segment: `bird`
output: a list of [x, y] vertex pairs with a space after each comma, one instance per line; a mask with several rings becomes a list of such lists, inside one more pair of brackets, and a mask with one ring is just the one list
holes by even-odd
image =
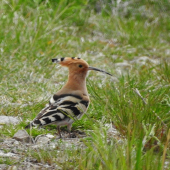
[[60, 138], [62, 138], [61, 132], [60, 131], [60, 127], [63, 126], [67, 126], [67, 128], [70, 138], [71, 136], [71, 131], [72, 123], [77, 120], [80, 119], [87, 110], [90, 103], [90, 100], [86, 85], [86, 79], [88, 72], [88, 71], [92, 70], [101, 72], [109, 75], [111, 76], [113, 75], [109, 73], [100, 69], [94, 67], [90, 67], [88, 63], [84, 60], [78, 57], [65, 57], [61, 58], [55, 58], [51, 60], [53, 61], [51, 62], [60, 64], [62, 66], [67, 67], [69, 71], [68, 78], [68, 79], [65, 85], [56, 93], [51, 97], [48, 104], [39, 113], [25, 128], [29, 128], [37, 126], [40, 127], [52, 124], [56, 124], [58, 132]]

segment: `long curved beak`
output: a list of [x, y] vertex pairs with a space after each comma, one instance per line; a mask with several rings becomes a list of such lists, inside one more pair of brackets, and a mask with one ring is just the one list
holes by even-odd
[[93, 67], [88, 67], [88, 70], [92, 70], [101, 72], [107, 74], [111, 76], [113, 76], [113, 75], [107, 72], [97, 68]]

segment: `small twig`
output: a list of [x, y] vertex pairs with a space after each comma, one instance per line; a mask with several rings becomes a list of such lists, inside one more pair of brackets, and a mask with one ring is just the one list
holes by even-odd
[[167, 126], [157, 114], [153, 111], [153, 112], [158, 119], [160, 120], [163, 125], [167, 128]]
[[137, 89], [133, 89], [133, 90], [142, 100], [145, 105], [147, 105], [147, 103], [140, 93], [138, 89], [136, 88]]

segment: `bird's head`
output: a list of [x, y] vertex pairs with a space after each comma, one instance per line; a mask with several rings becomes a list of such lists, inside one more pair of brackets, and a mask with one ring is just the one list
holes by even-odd
[[107, 72], [100, 69], [94, 67], [90, 67], [87, 62], [80, 58], [76, 57], [71, 57], [73, 58], [67, 57], [64, 58], [56, 59], [57, 58], [53, 59], [52, 58], [52, 62], [57, 63], [61, 64], [60, 65], [68, 67], [70, 72], [74, 74], [82, 74], [86, 75], [89, 70], [92, 70], [101, 72], [109, 75], [112, 76], [111, 74]]

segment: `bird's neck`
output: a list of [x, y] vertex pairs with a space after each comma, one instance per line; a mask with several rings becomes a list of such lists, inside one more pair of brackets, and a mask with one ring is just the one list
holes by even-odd
[[65, 86], [64, 87], [71, 90], [78, 90], [83, 91], [81, 92], [87, 95], [88, 95], [86, 84], [86, 74], [80, 74], [82, 73], [75, 74], [77, 73], [69, 73], [68, 80]]

